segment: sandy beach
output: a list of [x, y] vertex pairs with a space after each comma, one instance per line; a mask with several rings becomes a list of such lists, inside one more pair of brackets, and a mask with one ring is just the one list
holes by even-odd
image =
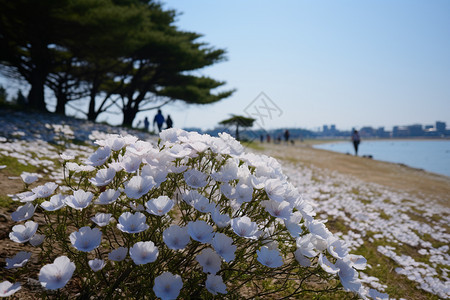
[[297, 161], [308, 166], [314, 166], [325, 170], [355, 177], [363, 181], [370, 183], [375, 183], [406, 192], [425, 197], [431, 198], [444, 206], [449, 207], [450, 203], [450, 177], [438, 174], [430, 173], [423, 170], [409, 167], [404, 165], [374, 160], [372, 159], [312, 148], [313, 140], [305, 143], [297, 143], [297, 145], [275, 144], [261, 144], [266, 154], [282, 160], [293, 161]]

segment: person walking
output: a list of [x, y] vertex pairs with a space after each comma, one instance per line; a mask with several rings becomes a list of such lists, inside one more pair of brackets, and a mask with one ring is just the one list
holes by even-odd
[[163, 115], [162, 114], [160, 109], [158, 109], [158, 111], [154, 118], [153, 124], [155, 127], [155, 123], [157, 124], [159, 132], [163, 131], [162, 130], [162, 127], [165, 121], [165, 119]]
[[173, 122], [170, 116], [171, 115], [168, 115], [166, 121], [167, 128], [172, 128], [173, 126]]
[[149, 121], [147, 117], [145, 117], [144, 122], [144, 126], [146, 131], [150, 130], [149, 129]]
[[355, 156], [359, 155], [358, 154], [358, 148], [361, 141], [359, 134], [357, 130], [354, 130], [352, 134], [352, 140], [355, 152]]

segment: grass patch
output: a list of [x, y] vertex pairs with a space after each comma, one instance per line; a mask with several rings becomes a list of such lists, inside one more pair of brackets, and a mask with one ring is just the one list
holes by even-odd
[[0, 195], [0, 207], [3, 208], [11, 208], [14, 202], [11, 198], [5, 195]]
[[7, 167], [6, 169], [8, 173], [9, 174], [13, 176], [21, 176], [19, 175], [23, 173], [21, 172], [36, 172], [38, 171], [38, 167], [30, 165], [26, 165], [19, 163], [17, 159], [13, 157], [8, 156], [0, 155], [0, 165], [6, 165]]
[[379, 217], [383, 219], [388, 220], [390, 219], [390, 216], [386, 214], [382, 209], [379, 214]]
[[340, 232], [344, 234], [346, 234], [349, 230], [342, 219], [338, 217], [338, 218], [333, 219], [329, 218], [326, 224], [327, 228], [333, 233]]

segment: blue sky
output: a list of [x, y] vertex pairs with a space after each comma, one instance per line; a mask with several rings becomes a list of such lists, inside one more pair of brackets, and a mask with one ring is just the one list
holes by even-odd
[[227, 49], [228, 60], [198, 72], [227, 82], [226, 88], [237, 88], [235, 95], [219, 103], [207, 106], [195, 107], [178, 104], [165, 108], [162, 112], [171, 114], [177, 126], [211, 128], [231, 114], [246, 114], [246, 109], [262, 91], [279, 107], [281, 113], [265, 121], [264, 128], [297, 127], [315, 129], [325, 124], [334, 124], [340, 129], [359, 128], [366, 125], [391, 129], [393, 125], [407, 125], [415, 123], [432, 124], [438, 120], [450, 123], [450, 1], [407, 0], [383, 1], [336, 0], [322, 1], [287, 0], [281, 1], [249, 0], [214, 1], [210, 0], [166, 0], [164, 6], [182, 12], [176, 24], [182, 29], [204, 34], [202, 40], [215, 47]]
[[[180, 13], [176, 24], [180, 29], [204, 34], [201, 40], [214, 47], [226, 49], [228, 60], [196, 72], [227, 83], [224, 89], [238, 89], [231, 97], [215, 104], [204, 106], [187, 106], [183, 102], [163, 107], [163, 115], [171, 114], [175, 127], [199, 127], [205, 129], [212, 128], [232, 114], [245, 115], [261, 104], [259, 95], [263, 92], [276, 109], [270, 118], [262, 119], [254, 115], [258, 120], [258, 125], [267, 129], [287, 127], [298, 127], [316, 130], [325, 124], [335, 124], [338, 129], [360, 128], [364, 126], [383, 127], [390, 131], [394, 125], [433, 124], [439, 120], [450, 124], [450, 1], [446, 0], [308, 0], [282, 0], [278, 1], [252, 0], [163, 0], [166, 8], [176, 9]], [[114, 124], [120, 123], [122, 118], [104, 115], [99, 118]], [[143, 120], [146, 115], [153, 119], [153, 111], [138, 115], [138, 120]]]

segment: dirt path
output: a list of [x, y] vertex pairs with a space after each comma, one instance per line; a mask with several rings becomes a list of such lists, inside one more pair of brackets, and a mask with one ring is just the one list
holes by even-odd
[[263, 152], [278, 159], [301, 162], [307, 166], [312, 165], [319, 168], [337, 172], [346, 175], [350, 175], [367, 182], [375, 183], [420, 196], [422, 198], [436, 201], [442, 205], [448, 207], [450, 206], [450, 177], [431, 173], [418, 169], [412, 168], [399, 164], [385, 162], [344, 154], [323, 150], [313, 148], [309, 145], [287, 145], [263, 144], [264, 149]]

